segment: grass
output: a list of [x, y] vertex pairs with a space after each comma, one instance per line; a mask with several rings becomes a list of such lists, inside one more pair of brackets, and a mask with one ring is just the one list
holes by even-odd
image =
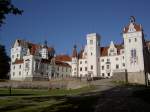
[[[95, 87], [93, 86], [88, 86], [86, 87], [85, 87], [77, 89], [69, 89], [71, 90], [63, 89], [48, 89], [50, 90], [46, 89], [13, 89], [12, 87], [11, 92], [11, 96], [29, 96], [33, 95], [31, 96], [40, 95], [52, 95], [50, 96], [56, 95], [54, 96], [59, 95], [71, 95], [78, 94], [90, 91], [91, 90], [95, 89]], [[10, 94], [9, 88], [0, 88], [0, 96], [9, 96]]]
[[80, 110], [90, 112], [92, 109], [92, 105], [94, 105], [97, 99], [97, 96], [85, 96], [83, 95], [91, 91], [96, 88], [93, 86], [88, 86], [90, 87], [86, 87], [82, 88], [73, 90], [57, 89], [48, 90], [34, 89], [12, 89], [12, 94], [13, 95], [9, 96], [9, 92], [7, 88], [0, 88], [0, 111], [3, 112], [31, 112], [35, 111], [40, 112], [68, 112], [67, 110], [69, 109], [69, 112], [76, 112], [80, 112]]

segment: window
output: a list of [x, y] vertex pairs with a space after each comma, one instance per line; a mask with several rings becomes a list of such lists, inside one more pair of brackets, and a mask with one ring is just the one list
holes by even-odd
[[15, 64], [13, 67], [14, 71], [15, 69]]
[[110, 52], [114, 52], [114, 49], [110, 49]]
[[74, 71], [76, 71], [76, 68], [74, 68]]
[[91, 65], [91, 70], [93, 70], [93, 65]]
[[87, 71], [87, 67], [85, 67], [85, 71]]
[[85, 61], [85, 65], [87, 62], [88, 61]]
[[92, 51], [91, 53], [91, 57], [93, 55]]
[[19, 54], [17, 54], [17, 57], [19, 57]]
[[102, 74], [103, 78], [105, 75], [103, 72]]
[[80, 71], [82, 71], [82, 67], [80, 67]]
[[67, 69], [66, 67], [66, 71], [67, 73]]
[[119, 65], [117, 63], [116, 68], [117, 69], [119, 69]]
[[12, 55], [12, 58], [14, 58], [14, 55]]
[[102, 66], [102, 70], [104, 70], [104, 66]]
[[116, 57], [116, 61], [118, 61], [118, 57]]
[[59, 67], [57, 69], [59, 72]]
[[15, 76], [15, 72], [13, 72], [13, 76]]
[[93, 40], [90, 40], [90, 45], [93, 45]]
[[124, 55], [122, 58], [124, 59]]
[[123, 63], [122, 66], [125, 67], [125, 63]]
[[101, 59], [101, 62], [104, 62], [104, 59]]
[[135, 42], [137, 42], [137, 38], [135, 38]]
[[19, 75], [21, 75], [21, 71], [20, 70]]
[[82, 64], [82, 61], [80, 61], [80, 64]]
[[21, 65], [19, 67], [21, 70]]
[[30, 69], [29, 68], [29, 62], [26, 62], [25, 67], [26, 68]]
[[107, 69], [109, 69], [109, 65], [107, 65]]
[[132, 49], [131, 52], [131, 57], [134, 58], [136, 57], [136, 49]]
[[110, 76], [110, 73], [107, 73], [108, 76]]
[[129, 44], [131, 41], [131, 39], [129, 39]]
[[109, 60], [111, 59], [107, 59], [107, 62], [111, 61]]

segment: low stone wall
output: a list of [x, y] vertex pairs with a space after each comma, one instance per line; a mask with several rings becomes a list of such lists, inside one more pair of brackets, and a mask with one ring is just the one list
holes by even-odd
[[128, 81], [129, 83], [133, 83], [144, 84], [145, 85], [146, 84], [145, 73], [143, 72], [136, 72], [132, 73], [128, 73]]
[[122, 81], [128, 83], [132, 83], [145, 85], [146, 84], [145, 73], [143, 72], [136, 72], [132, 73], [128, 72], [129, 73], [125, 72], [114, 72], [113, 75], [112, 79], [114, 80], [112, 81], [118, 81], [116, 82]]
[[112, 77], [112, 80], [118, 82], [126, 82], [127, 84], [128, 80], [127, 77], [127, 73], [125, 72], [115, 72]]
[[0, 82], [0, 88], [7, 88], [11, 86], [13, 88], [31, 88], [46, 89], [52, 89], [57, 88], [57, 89], [61, 88], [68, 89], [75, 89], [83, 87], [88, 85], [89, 84], [85, 81], [70, 79], [72, 80], [65, 79], [67, 80], [63, 80], [55, 79], [57, 80], [45, 81], [12, 81]]

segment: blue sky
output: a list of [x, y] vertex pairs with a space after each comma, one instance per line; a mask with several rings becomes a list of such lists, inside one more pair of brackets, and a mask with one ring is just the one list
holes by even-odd
[[24, 10], [23, 16], [18, 16], [8, 15], [6, 20], [6, 24], [1, 27], [0, 32], [0, 43], [5, 44], [8, 54], [13, 43], [17, 39], [25, 39], [32, 42], [42, 44], [46, 38], [48, 42], [49, 46], [53, 46], [56, 50], [56, 54], [71, 54], [73, 45], [76, 44], [79, 49], [86, 43], [86, 34], [89, 33], [95, 32], [101, 35], [101, 47], [109, 44], [112, 39], [116, 43], [121, 43], [123, 39], [121, 32], [123, 27], [128, 24], [130, 15], [136, 16], [136, 22], [143, 25], [146, 36], [145, 38], [150, 40], [150, 0], [12, 0], [13, 4], [17, 7]]

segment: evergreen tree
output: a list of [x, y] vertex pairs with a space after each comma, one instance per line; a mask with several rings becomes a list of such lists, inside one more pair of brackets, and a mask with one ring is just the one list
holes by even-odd
[[0, 26], [1, 28], [2, 24], [6, 23], [3, 21], [6, 19], [6, 15], [8, 14], [21, 15], [23, 11], [24, 10], [21, 10], [17, 8], [12, 4], [11, 0], [0, 0]]
[[0, 79], [8, 79], [9, 78], [8, 73], [10, 70], [10, 66], [9, 61], [10, 63], [10, 58], [8, 57], [6, 53], [5, 48], [3, 45], [0, 45]]

